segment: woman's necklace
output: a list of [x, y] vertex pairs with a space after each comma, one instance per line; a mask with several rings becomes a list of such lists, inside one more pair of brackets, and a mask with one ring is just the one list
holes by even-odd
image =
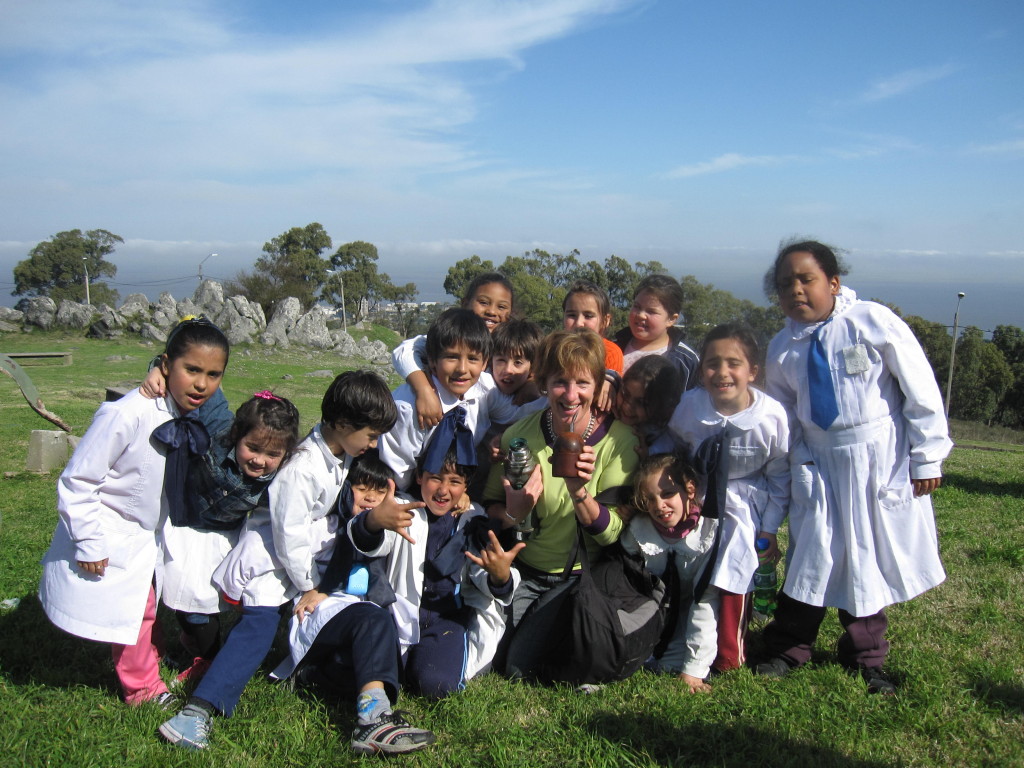
[[[585, 443], [594, 430], [597, 419], [592, 410], [587, 427], [582, 436], [582, 441]], [[547, 430], [552, 440], [556, 437], [553, 427], [553, 414], [550, 406], [547, 411], [546, 422]], [[574, 427], [574, 422], [570, 430]]]

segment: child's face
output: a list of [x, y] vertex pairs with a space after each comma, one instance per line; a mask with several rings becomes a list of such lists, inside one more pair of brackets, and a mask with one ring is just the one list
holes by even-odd
[[235, 449], [236, 462], [247, 477], [258, 478], [271, 475], [277, 471], [285, 456], [285, 440], [275, 436], [269, 429], [261, 428], [252, 430], [242, 437], [237, 443]]
[[735, 338], [714, 340], [707, 345], [701, 364], [703, 385], [710, 395], [717, 411], [724, 415], [730, 415], [740, 412], [750, 405], [748, 387], [756, 379], [758, 368], [750, 363], [743, 345]]
[[696, 490], [692, 482], [687, 482], [683, 487], [673, 479], [667, 468], [656, 475], [648, 475], [644, 480], [644, 490], [649, 500], [647, 512], [656, 526], [666, 530], [674, 528], [688, 514], [695, 498]]
[[380, 433], [372, 427], [365, 427], [356, 429], [340, 421], [330, 425], [321, 423], [321, 432], [330, 449], [335, 456], [347, 455], [356, 457], [377, 446]]
[[634, 340], [641, 345], [651, 345], [661, 342], [666, 336], [669, 328], [673, 326], [678, 318], [678, 314], [669, 314], [659, 299], [651, 291], [644, 291], [636, 296], [629, 313], [629, 325]]
[[418, 482], [420, 486], [421, 496], [428, 510], [434, 515], [440, 517], [450, 513], [457, 509], [466, 491], [466, 478], [455, 472], [449, 467], [444, 467], [440, 473], [433, 473], [423, 472], [418, 475]]
[[467, 345], [461, 343], [441, 351], [439, 359], [430, 361], [432, 371], [442, 386], [450, 392], [460, 398], [477, 382], [487, 363], [487, 358], [475, 350], [470, 349]]
[[597, 299], [592, 294], [577, 292], [567, 298], [563, 312], [563, 324], [565, 330], [575, 330], [581, 328], [586, 328], [602, 335], [612, 320], [610, 314], [601, 315]]
[[476, 291], [465, 306], [483, 319], [489, 331], [493, 331], [495, 327], [509, 319], [512, 307], [512, 294], [502, 283], [489, 283], [478, 287]]
[[628, 426], [635, 426], [646, 421], [647, 416], [644, 404], [644, 386], [642, 382], [635, 380], [624, 380], [616, 400], [616, 417]]
[[354, 499], [353, 506], [353, 510], [355, 514], [374, 508], [380, 504], [386, 496], [387, 488], [375, 488], [365, 484], [360, 483], [351, 485]]
[[836, 296], [840, 289], [840, 280], [838, 276], [828, 277], [811, 252], [797, 251], [787, 255], [779, 266], [776, 278], [780, 306], [785, 315], [796, 322], [803, 323], [814, 323], [827, 319], [833, 310]]
[[167, 392], [174, 400], [182, 414], [196, 410], [206, 402], [219, 388], [227, 361], [225, 351], [219, 347], [193, 344], [188, 346], [183, 354], [172, 361], [168, 361], [165, 356], [160, 365], [166, 379]]
[[531, 377], [531, 360], [518, 354], [506, 355], [495, 354], [492, 358], [491, 365], [492, 375], [499, 390], [506, 395], [515, 394]]

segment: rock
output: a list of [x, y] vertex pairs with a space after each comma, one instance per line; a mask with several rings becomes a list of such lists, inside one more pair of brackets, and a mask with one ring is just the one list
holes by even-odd
[[140, 334], [143, 339], [158, 342], [162, 344], [166, 343], [167, 335], [165, 331], [150, 323], [144, 323], [141, 330]]
[[329, 370], [315, 370], [317, 371], [312, 371], [305, 374], [306, 377], [325, 378], [333, 378], [334, 376], [333, 372]]
[[19, 326], [0, 320], [0, 332], [14, 332], [20, 330]]
[[286, 349], [289, 345], [289, 333], [294, 327], [301, 313], [301, 305], [298, 299], [294, 297], [289, 297], [276, 304], [272, 317], [260, 339], [263, 344], [282, 346]]
[[335, 345], [327, 326], [327, 313], [322, 307], [313, 307], [310, 311], [298, 318], [294, 327], [288, 334], [288, 338], [291, 343], [319, 349], [330, 349]]
[[379, 340], [369, 342], [367, 338], [363, 337], [357, 346], [359, 355], [376, 364], [385, 365], [390, 363], [391, 356], [385, 344]]
[[24, 313], [18, 310], [8, 307], [0, 307], [0, 321], [4, 321], [10, 323], [20, 323], [23, 321]]
[[55, 319], [57, 325], [63, 327], [76, 328], [81, 329], [89, 326], [96, 312], [96, 308], [91, 305], [87, 305], [81, 304], [65, 299], [61, 303], [57, 311]]
[[176, 313], [175, 324], [187, 316], [198, 316], [203, 314], [202, 308], [198, 306], [190, 299], [184, 299], [176, 303]]
[[283, 379], [281, 380], [285, 380], [289, 381], [294, 379], [294, 376], [290, 374], [284, 374], [281, 378]]
[[351, 336], [343, 331], [336, 331], [331, 334], [335, 344], [334, 350], [342, 357], [349, 358], [358, 356], [360, 353], [355, 341]]
[[151, 309], [149, 299], [144, 294], [138, 293], [132, 293], [127, 297], [118, 310], [124, 318], [130, 318], [146, 320], [150, 319], [151, 315]]
[[172, 327], [178, 322], [177, 304], [173, 296], [167, 292], [162, 292], [158, 300], [153, 307], [151, 322], [159, 327], [166, 330]]
[[32, 326], [41, 328], [45, 330], [54, 325], [57, 307], [54, 301], [48, 297], [42, 296], [37, 296], [19, 302], [19, 306], [24, 313], [23, 321], [26, 326]]
[[202, 281], [196, 291], [192, 298], [195, 305], [200, 308], [207, 317], [212, 318], [220, 314], [223, 308], [224, 302], [223, 288], [219, 282], [207, 279]]
[[112, 362], [129, 361], [137, 359], [137, 357], [133, 355], [113, 355], [105, 357], [105, 362]]

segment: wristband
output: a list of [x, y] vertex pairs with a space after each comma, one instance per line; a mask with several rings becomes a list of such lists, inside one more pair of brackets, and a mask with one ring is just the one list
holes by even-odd
[[578, 504], [584, 502], [588, 497], [588, 490], [584, 486], [578, 496], [573, 496], [571, 497], [574, 503]]
[[507, 509], [503, 512], [507, 519], [517, 524], [521, 522], [518, 518], [510, 514]]

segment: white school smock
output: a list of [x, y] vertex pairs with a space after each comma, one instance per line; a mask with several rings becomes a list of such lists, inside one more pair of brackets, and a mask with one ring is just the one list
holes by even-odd
[[[38, 595], [45, 613], [56, 626], [79, 637], [131, 646], [137, 641], [150, 588], [155, 576], [159, 595], [162, 578], [162, 526], [168, 510], [163, 493], [165, 458], [163, 447], [151, 439], [153, 430], [176, 415], [176, 409], [168, 398], [148, 399], [135, 390], [117, 401], [102, 404], [57, 483], [59, 520], [50, 547], [42, 558], [43, 572]], [[95, 562], [107, 558], [109, 562], [103, 577], [83, 572], [76, 561]]]
[[[793, 432], [790, 538], [784, 591], [796, 600], [818, 606], [838, 606], [856, 616], [872, 615], [888, 605], [909, 599], [944, 581], [930, 496], [914, 497], [911, 480], [941, 476], [941, 463], [951, 448], [940, 392], [929, 362], [909, 327], [895, 313], [880, 304], [858, 300], [851, 288], [841, 288], [830, 321], [801, 325], [790, 320], [769, 345], [767, 360], [768, 389], [791, 413]], [[836, 389], [839, 414], [828, 430], [822, 430], [811, 421], [807, 379], [807, 358], [811, 334], [823, 324], [820, 334]]]
[[718, 433], [728, 424], [732, 436], [729, 443], [729, 473], [719, 552], [710, 583], [727, 592], [744, 594], [753, 590], [753, 575], [758, 565], [755, 543], [759, 530], [775, 534], [786, 516], [790, 493], [790, 470], [788, 454], [790, 443], [788, 414], [780, 403], [754, 387], [748, 387], [752, 402], [746, 409], [728, 417], [716, 412], [709, 393], [703, 388], [685, 392], [670, 421], [670, 431], [688, 445], [689, 452], [696, 450], [704, 439]]
[[220, 595], [212, 580], [212, 574], [237, 543], [240, 530], [209, 530], [173, 525], [168, 516], [163, 529], [165, 578], [162, 595], [162, 604], [173, 610], [194, 613], [214, 614], [222, 610]]
[[[390, 608], [397, 626], [403, 656], [410, 646], [419, 642], [419, 610], [421, 601], [429, 524], [427, 516], [431, 514], [426, 508], [415, 509], [412, 524], [406, 531], [416, 543], [412, 544], [393, 531], [385, 530], [382, 545], [363, 554], [372, 557], [388, 556], [388, 577], [396, 595], [396, 601]], [[511, 568], [512, 588], [504, 598], [496, 598], [490, 592], [487, 571], [466, 558], [461, 582], [460, 593], [465, 604], [475, 609], [467, 631], [466, 680], [489, 669], [498, 643], [505, 631], [504, 606], [509, 605], [521, 579], [515, 566]], [[458, 516], [456, 531], [461, 531], [469, 521], [476, 517], [486, 516], [481, 507], [474, 503], [470, 509]], [[416, 500], [409, 497], [396, 498], [396, 502], [407, 503]], [[356, 518], [349, 522], [350, 530]]]
[[318, 424], [300, 444], [295, 453], [279, 471], [269, 485], [269, 509], [250, 516], [243, 527], [238, 543], [214, 572], [213, 583], [228, 596], [250, 606], [280, 606], [295, 596], [314, 588], [320, 579], [316, 563], [330, 561], [338, 521], [333, 509], [351, 464], [351, 457], [340, 458], [333, 455], [323, 438]]
[[684, 537], [672, 540], [663, 539], [649, 516], [641, 512], [633, 519], [621, 539], [622, 546], [628, 553], [641, 555], [649, 571], [663, 579], [668, 563], [669, 552], [675, 552], [675, 565], [679, 578], [680, 598], [687, 607], [686, 613], [680, 611], [672, 637], [658, 662], [659, 671], [687, 674], [702, 679], [707, 677], [718, 652], [717, 629], [720, 600], [720, 590], [709, 585], [699, 601], [685, 601], [685, 596], [692, 597], [694, 585], [707, 566], [719, 521], [700, 516], [697, 526]]

